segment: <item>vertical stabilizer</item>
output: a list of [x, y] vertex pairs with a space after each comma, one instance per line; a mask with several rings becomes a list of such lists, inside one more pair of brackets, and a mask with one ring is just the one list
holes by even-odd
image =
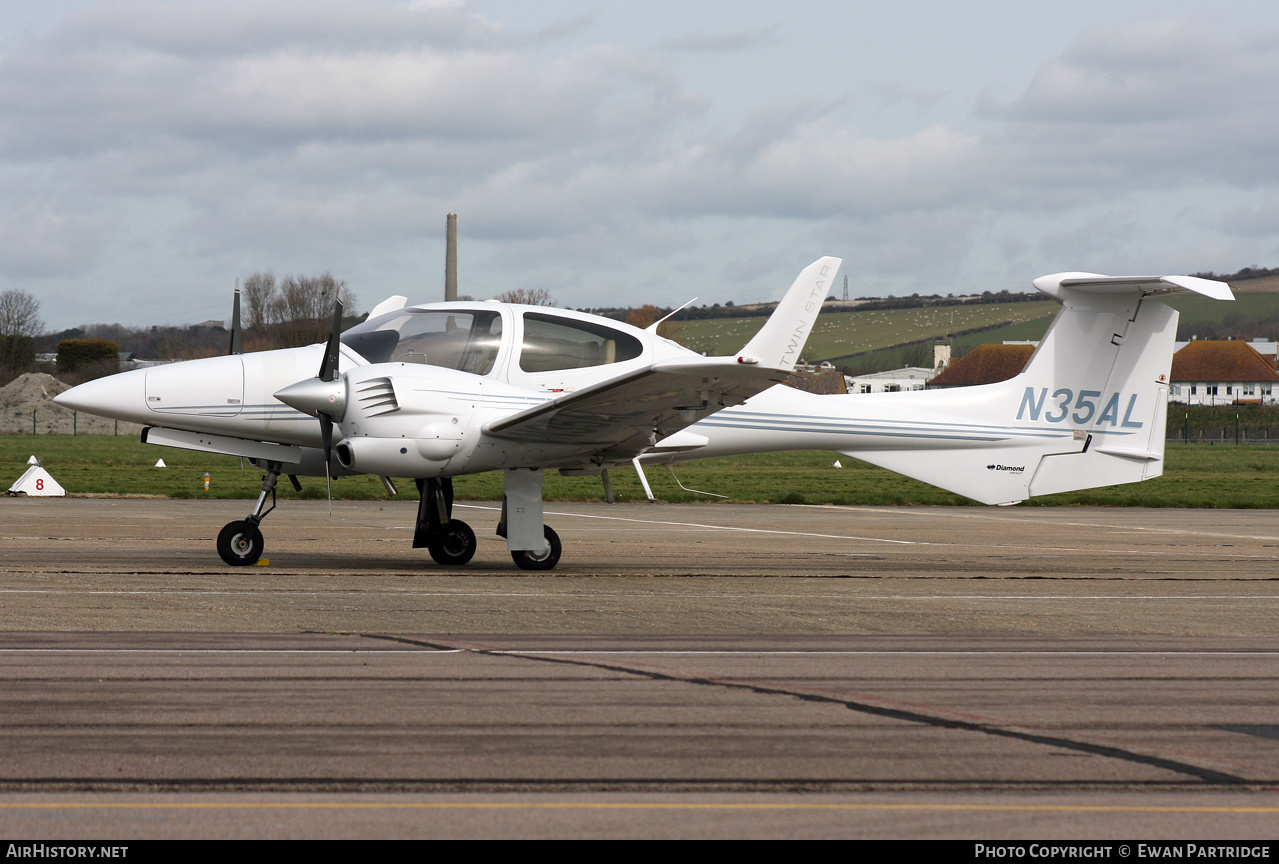
[[1031, 496], [1142, 481], [1162, 474], [1169, 379], [1178, 314], [1153, 296], [1183, 289], [1220, 299], [1231, 299], [1229, 288], [1221, 283], [1187, 277], [1115, 277], [1070, 273], [1035, 280], [1036, 286], [1064, 304], [1023, 372], [1006, 382], [916, 394], [864, 403], [908, 421], [914, 429], [926, 430], [938, 440], [922, 440], [918, 432], [878, 445], [839, 450], [853, 456], [989, 504], [1014, 503]]

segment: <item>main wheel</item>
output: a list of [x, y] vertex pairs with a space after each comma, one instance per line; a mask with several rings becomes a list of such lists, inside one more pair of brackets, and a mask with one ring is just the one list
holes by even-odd
[[549, 570], [555, 567], [560, 558], [562, 549], [560, 540], [556, 532], [550, 526], [544, 526], [544, 535], [549, 545], [549, 549], [542, 553], [536, 553], [526, 550], [512, 551], [511, 555], [516, 565], [522, 569], [529, 570]]
[[463, 565], [470, 561], [476, 551], [477, 543], [473, 530], [465, 523], [459, 520], [451, 520], [438, 531], [430, 536], [428, 543], [428, 549], [433, 559], [441, 565]]
[[234, 521], [226, 525], [220, 532], [217, 539], [217, 549], [220, 556], [227, 564], [234, 566], [251, 565], [258, 561], [264, 549], [264, 539], [258, 526], [248, 521]]

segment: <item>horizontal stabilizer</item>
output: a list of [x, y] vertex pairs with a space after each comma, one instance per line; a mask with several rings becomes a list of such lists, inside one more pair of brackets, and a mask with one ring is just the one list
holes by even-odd
[[1147, 295], [1187, 292], [1197, 293], [1217, 300], [1234, 300], [1234, 295], [1228, 284], [1199, 277], [1179, 275], [1159, 276], [1115, 277], [1079, 272], [1066, 272], [1039, 277], [1032, 282], [1037, 289], [1058, 299], [1063, 299], [1062, 288], [1070, 290], [1096, 294], [1138, 294]]

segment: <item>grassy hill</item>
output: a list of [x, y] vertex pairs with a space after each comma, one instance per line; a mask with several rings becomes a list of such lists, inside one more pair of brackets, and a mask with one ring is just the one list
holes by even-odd
[[[978, 345], [1013, 340], [1040, 340], [1059, 307], [1047, 298], [1042, 301], [984, 305], [883, 310], [822, 312], [805, 349], [805, 359], [814, 362], [829, 360], [847, 368], [894, 368], [904, 364], [902, 358], [913, 353], [895, 347], [951, 335], [953, 355], [963, 356]], [[1279, 277], [1239, 282], [1235, 302], [1220, 302], [1196, 295], [1177, 295], [1163, 300], [1181, 313], [1177, 339], [1204, 338], [1279, 338]], [[725, 355], [740, 349], [767, 319], [760, 317], [679, 322], [678, 340], [701, 353]], [[836, 359], [875, 351], [875, 355], [841, 363]]]
[[[805, 359], [815, 362], [920, 340], [942, 337], [954, 332], [1045, 319], [1056, 311], [1058, 305], [1050, 300], [1031, 302], [863, 311], [823, 312], [818, 319], [805, 349]], [[696, 351], [722, 355], [730, 354], [740, 349], [763, 325], [765, 317], [734, 319], [717, 319], [681, 322], [680, 341]]]

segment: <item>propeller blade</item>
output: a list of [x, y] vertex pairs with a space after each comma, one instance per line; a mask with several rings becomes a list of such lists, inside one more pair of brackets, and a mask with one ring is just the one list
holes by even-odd
[[320, 421], [322, 440], [322, 445], [324, 450], [326, 467], [327, 468], [329, 462], [332, 445], [332, 436], [333, 421], [330, 415], [321, 411], [318, 415]]
[[329, 513], [331, 517], [331, 468], [332, 434], [333, 420], [328, 414], [321, 412], [318, 416], [320, 423], [324, 453], [326, 486], [326, 496], [328, 500]]
[[329, 336], [318, 377], [323, 381], [331, 382], [337, 379], [338, 374], [340, 338], [343, 309], [340, 300], [335, 305]]
[[229, 349], [229, 355], [237, 355], [242, 353], [241, 297], [238, 277], [234, 294]]

